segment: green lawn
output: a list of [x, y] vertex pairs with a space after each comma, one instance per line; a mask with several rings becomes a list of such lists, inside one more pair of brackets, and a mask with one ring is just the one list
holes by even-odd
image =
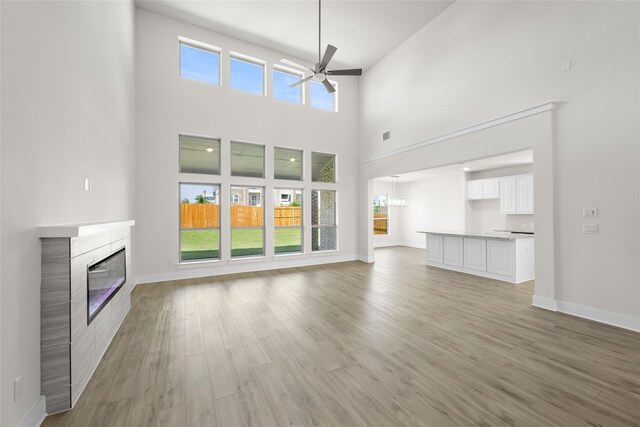
[[181, 260], [184, 261], [217, 258], [219, 257], [219, 230], [181, 230]]
[[[181, 233], [181, 260], [185, 261], [192, 260], [210, 259], [219, 257], [219, 230], [183, 230]], [[232, 256], [263, 255], [263, 229], [232, 229], [231, 233], [232, 247]], [[275, 253], [301, 252], [301, 229], [295, 228], [281, 228], [275, 230]]]

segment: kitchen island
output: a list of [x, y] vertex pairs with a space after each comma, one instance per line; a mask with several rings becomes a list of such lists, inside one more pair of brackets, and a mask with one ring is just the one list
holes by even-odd
[[456, 231], [447, 232], [435, 231], [417, 231], [426, 235], [426, 265], [494, 279], [517, 284], [534, 279], [534, 236], [530, 234], [520, 234], [509, 232], [478, 232]]

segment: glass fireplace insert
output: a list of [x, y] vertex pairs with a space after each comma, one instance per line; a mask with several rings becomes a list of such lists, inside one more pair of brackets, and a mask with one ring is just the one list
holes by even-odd
[[126, 260], [125, 247], [111, 254], [105, 258], [93, 264], [87, 266], [87, 325], [91, 322], [116, 294], [126, 281]]

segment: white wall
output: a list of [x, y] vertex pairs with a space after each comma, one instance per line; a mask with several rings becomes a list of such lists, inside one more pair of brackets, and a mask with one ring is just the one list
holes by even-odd
[[[358, 104], [357, 79], [345, 78], [339, 80], [339, 112], [333, 113], [275, 100], [271, 95], [271, 66], [286, 55], [153, 13], [138, 9], [136, 15], [136, 99], [137, 103], [136, 234], [137, 239], [136, 256], [139, 283], [187, 277], [204, 276], [240, 271], [255, 270], [353, 259], [356, 255], [357, 211], [357, 110]], [[224, 215], [228, 208], [228, 191], [231, 184], [267, 185], [265, 206], [272, 206], [272, 186], [305, 187], [304, 205], [310, 206], [310, 189], [323, 187], [338, 190], [339, 252], [330, 254], [308, 254], [274, 258], [270, 215], [266, 215], [266, 256], [258, 260], [229, 260], [229, 217]], [[230, 177], [229, 164], [223, 161], [221, 176], [212, 178], [214, 182], [222, 184], [222, 221], [221, 262], [175, 266], [179, 252], [178, 229], [178, 137], [180, 133], [222, 138], [222, 159], [227, 161], [230, 140], [248, 141], [266, 145], [266, 180]], [[273, 181], [273, 146], [299, 147], [305, 149], [305, 166], [310, 166], [310, 151], [337, 153], [337, 185], [310, 183], [310, 168], [305, 169], [306, 182]], [[179, 78], [178, 36], [185, 37], [222, 48], [222, 86], [214, 86]], [[243, 93], [229, 89], [229, 50], [238, 52], [267, 61], [267, 97]], [[310, 210], [306, 209], [305, 245], [310, 249]], [[183, 179], [195, 180], [203, 177], [182, 175]]]
[[[134, 117], [134, 6], [129, 2], [2, 2], [2, 88], [1, 111], [2, 130], [1, 177], [2, 207], [1, 214], [2, 292], [1, 420], [1, 426], [16, 426], [40, 396], [40, 244], [37, 234], [37, 226], [60, 223], [128, 219], [133, 218]], [[17, 402], [13, 403], [13, 380], [20, 376], [24, 379], [23, 397]], [[83, 177], [93, 178], [93, 193], [83, 192]]]
[[[486, 200], [468, 200], [465, 204], [465, 229], [473, 231], [511, 230], [526, 231], [534, 231], [534, 215], [504, 215], [500, 213], [500, 199], [488, 199]], [[492, 178], [524, 174], [531, 174], [533, 170], [532, 164], [523, 165], [466, 173], [466, 180], [470, 180]]]
[[[536, 265], [543, 261], [556, 275], [541, 277], [536, 270], [536, 295], [539, 283], [549, 284], [542, 296], [636, 319], [640, 318], [640, 221], [640, 129], [638, 125], [640, 89], [640, 3], [601, 2], [457, 2], [368, 71], [360, 82], [360, 144], [362, 157], [379, 154], [550, 101], [558, 101], [556, 112], [532, 116], [490, 129], [473, 144], [450, 139], [396, 158], [388, 158], [361, 165], [361, 189], [367, 190], [366, 179], [395, 172], [392, 168], [423, 169], [425, 164], [454, 163], [457, 158], [534, 147], [536, 214]], [[599, 235], [582, 235], [582, 207], [599, 207]], [[541, 146], [538, 142], [548, 134], [553, 137], [553, 155]], [[369, 249], [362, 226], [360, 246], [363, 256]], [[381, 143], [381, 132], [391, 129], [394, 140]], [[540, 182], [554, 183], [547, 194], [541, 192]], [[572, 68], [562, 73], [560, 65], [571, 59]], [[539, 253], [539, 241], [549, 250]], [[366, 195], [359, 200], [364, 207]]]
[[402, 183], [399, 187], [399, 192], [409, 199], [409, 206], [405, 208], [397, 208], [398, 214], [398, 221], [402, 224], [400, 239], [403, 245], [422, 248], [426, 248], [424, 234], [417, 234], [418, 230], [442, 231], [463, 230], [465, 222], [465, 189], [464, 172], [457, 174], [449, 174], [417, 181]]

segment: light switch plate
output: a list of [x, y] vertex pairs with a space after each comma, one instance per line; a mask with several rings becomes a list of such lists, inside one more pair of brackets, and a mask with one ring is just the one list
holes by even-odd
[[583, 217], [586, 218], [597, 218], [598, 216], [598, 209], [596, 208], [583, 208]]
[[596, 224], [583, 224], [583, 234], [597, 234], [598, 232], [598, 225]]

